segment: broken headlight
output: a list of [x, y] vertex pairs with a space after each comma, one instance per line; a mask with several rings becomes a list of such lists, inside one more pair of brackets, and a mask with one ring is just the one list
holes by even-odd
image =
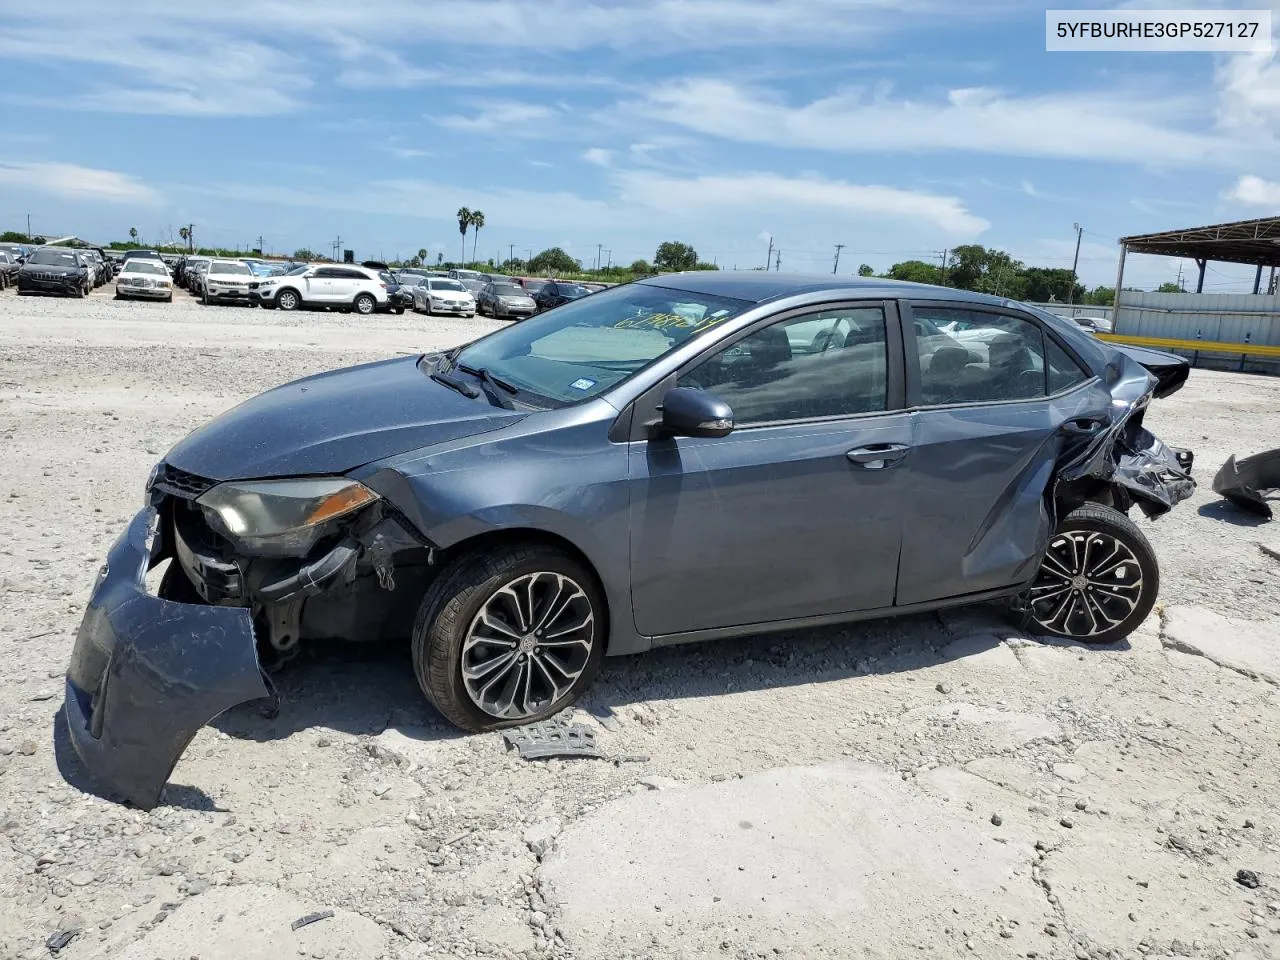
[[327, 477], [221, 483], [196, 500], [213, 529], [246, 551], [262, 555], [302, 556], [323, 536], [332, 529], [332, 522], [364, 507], [377, 499], [377, 495], [358, 482], [342, 477]]

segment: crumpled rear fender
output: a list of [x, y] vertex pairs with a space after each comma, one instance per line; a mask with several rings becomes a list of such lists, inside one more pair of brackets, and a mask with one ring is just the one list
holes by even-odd
[[150, 506], [137, 515], [112, 548], [99, 576], [77, 635], [67, 675], [64, 710], [72, 744], [94, 781], [106, 790], [146, 810], [155, 806], [173, 767], [199, 728], [235, 705], [271, 695], [258, 661], [251, 615], [247, 609], [179, 603], [149, 595], [143, 582], [147, 571], [158, 560], [157, 511]]
[[1280, 448], [1237, 460], [1233, 454], [1215, 476], [1212, 486], [1214, 491], [1246, 511], [1268, 518], [1273, 516], [1273, 509], [1262, 495], [1268, 491], [1280, 491]]

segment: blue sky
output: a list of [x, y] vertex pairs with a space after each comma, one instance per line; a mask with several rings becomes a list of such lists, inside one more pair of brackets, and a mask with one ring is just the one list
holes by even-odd
[[[460, 240], [453, 212], [462, 204], [485, 211], [481, 258], [559, 245], [591, 264], [601, 243], [615, 262], [651, 257], [659, 241], [681, 239], [724, 267], [759, 266], [772, 235], [785, 269], [830, 271], [835, 244], [844, 243], [840, 271], [932, 256], [961, 242], [995, 245], [1032, 264], [1070, 267], [1076, 221], [1086, 228], [1079, 273], [1089, 285], [1114, 282], [1117, 236], [1278, 213], [1280, 198], [1280, 64], [1269, 54], [1046, 54], [1043, 5], [997, 0], [643, 0], [588, 3], [571, 0], [472, 0], [444, 3], [385, 0], [223, 0], [208, 5], [135, 0], [106, 9], [96, 0], [60, 0], [55, 4], [8, 5], [0, 35], [0, 226], [46, 233], [122, 239], [133, 225], [152, 243], [192, 221], [202, 242], [324, 250], [338, 236], [361, 257], [410, 255], [422, 246], [456, 258]], [[1176, 261], [1137, 256], [1126, 277], [1144, 286], [1175, 278]], [[1253, 270], [1213, 264], [1205, 289], [1238, 289]]]

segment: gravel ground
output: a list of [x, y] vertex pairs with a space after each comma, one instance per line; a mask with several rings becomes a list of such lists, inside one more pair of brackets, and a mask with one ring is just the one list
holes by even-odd
[[[0, 958], [314, 958], [819, 956], [1268, 957], [1280, 952], [1280, 812], [1277, 583], [1280, 527], [1253, 522], [1218, 501], [1207, 482], [1227, 455], [1275, 447], [1280, 430], [1280, 380], [1196, 370], [1184, 391], [1153, 406], [1147, 425], [1170, 442], [1196, 449], [1201, 491], [1165, 519], [1142, 523], [1162, 559], [1162, 607], [1128, 643], [1100, 650], [1022, 638], [988, 608], [676, 649], [608, 662], [581, 712], [614, 761], [523, 763], [494, 735], [460, 736], [418, 695], [405, 649], [313, 650], [279, 677], [283, 708], [274, 720], [242, 707], [199, 733], [176, 770], [162, 807], [145, 814], [91, 796], [58, 728], [62, 673], [93, 574], [139, 501], [153, 462], [191, 428], [263, 388], [326, 368], [455, 344], [494, 327], [487, 321], [204, 308], [180, 293], [173, 304], [117, 303], [101, 290], [87, 300], [0, 297]], [[319, 910], [334, 914], [294, 930], [291, 922]]]

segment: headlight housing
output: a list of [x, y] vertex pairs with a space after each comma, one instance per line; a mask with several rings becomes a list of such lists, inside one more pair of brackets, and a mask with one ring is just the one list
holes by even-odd
[[219, 484], [196, 499], [213, 529], [243, 549], [258, 555], [298, 556], [306, 554], [316, 542], [333, 529], [333, 522], [373, 503], [379, 496], [362, 484], [344, 477], [320, 477], [257, 481], [235, 481]]

